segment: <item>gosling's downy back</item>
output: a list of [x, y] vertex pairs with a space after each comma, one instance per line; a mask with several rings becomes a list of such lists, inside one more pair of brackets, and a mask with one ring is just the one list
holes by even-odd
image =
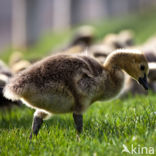
[[[90, 73], [90, 75], [96, 76], [102, 72], [103, 68], [103, 66], [101, 65], [93, 59], [89, 57], [81, 55], [80, 56], [64, 55], [57, 55], [55, 56], [51, 56], [44, 59], [27, 68], [27, 69], [18, 74], [12, 79], [10, 81], [4, 89], [4, 95], [8, 98], [14, 100], [18, 100], [26, 92], [36, 87], [37, 88], [44, 91], [44, 87], [52, 82], [55, 83], [59, 83], [65, 85], [70, 86], [74, 85], [73, 78], [76, 75], [80, 74], [84, 71], [85, 72]], [[34, 91], [35, 93], [35, 88]]]

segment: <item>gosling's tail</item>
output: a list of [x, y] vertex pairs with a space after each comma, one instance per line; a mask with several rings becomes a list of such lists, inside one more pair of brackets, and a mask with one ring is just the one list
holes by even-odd
[[10, 100], [15, 101], [19, 100], [20, 98], [20, 96], [19, 96], [16, 84], [15, 84], [11, 82], [10, 82], [4, 87], [3, 92], [4, 97]]

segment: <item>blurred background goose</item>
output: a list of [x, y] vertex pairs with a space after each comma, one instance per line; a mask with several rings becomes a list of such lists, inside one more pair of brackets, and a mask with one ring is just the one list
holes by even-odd
[[18, 51], [14, 51], [10, 57], [9, 62], [9, 66], [13, 74], [16, 74], [30, 66], [31, 64], [29, 61], [24, 59], [23, 56], [22, 52]]
[[121, 31], [117, 34], [115, 34], [111, 33], [105, 36], [102, 42], [101, 42], [97, 44], [92, 45], [88, 50], [89, 54], [90, 55], [96, 58], [99, 62], [104, 63], [105, 60], [108, 55], [113, 51], [117, 49], [129, 48], [130, 47], [134, 46], [134, 34], [132, 30], [123, 30]]
[[59, 47], [59, 49], [54, 51], [53, 53], [52, 51], [52, 55], [59, 53], [74, 54], [82, 53], [88, 49], [93, 43], [95, 39], [95, 28], [93, 26], [85, 25], [80, 27], [79, 27], [75, 32], [67, 45], [60, 49]]
[[3, 89], [9, 80], [12, 76], [13, 75], [7, 65], [1, 60], [0, 61], [0, 110], [4, 111], [2, 110], [6, 109], [4, 110], [8, 109], [7, 110], [11, 108], [12, 106], [17, 105], [18, 105], [18, 102], [13, 102], [10, 100], [6, 99], [3, 95]]

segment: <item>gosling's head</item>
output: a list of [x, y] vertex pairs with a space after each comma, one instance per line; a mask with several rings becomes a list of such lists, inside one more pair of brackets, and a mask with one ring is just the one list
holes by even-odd
[[[123, 54], [124, 52], [126, 56], [127, 54], [127, 57], [124, 57], [123, 69], [131, 76], [135, 79], [143, 86], [145, 90], [148, 90], [147, 76], [149, 71], [148, 67], [148, 63], [143, 53], [137, 50], [123, 50]], [[121, 56], [122, 54], [122, 49], [121, 51]]]
[[141, 51], [137, 50], [129, 49], [121, 49], [113, 52], [109, 55], [108, 56], [105, 61], [104, 64], [105, 69], [110, 70], [108, 71], [112, 72], [123, 69], [121, 70], [123, 70], [127, 73], [133, 78], [139, 82], [147, 91], [148, 87], [147, 81], [148, 69], [148, 63], [144, 55]]

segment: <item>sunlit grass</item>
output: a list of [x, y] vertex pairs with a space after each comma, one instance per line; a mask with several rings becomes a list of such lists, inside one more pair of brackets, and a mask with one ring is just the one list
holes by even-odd
[[156, 107], [155, 103], [156, 99], [155, 95], [151, 93], [149, 96], [138, 96], [134, 98], [130, 97], [124, 100], [120, 99], [110, 102], [98, 102], [92, 105], [84, 115], [84, 127], [82, 135], [80, 137], [80, 141], [77, 139], [73, 121], [71, 114], [53, 116], [50, 120], [46, 121], [45, 122], [42, 127], [37, 138], [34, 137], [31, 142], [28, 138], [31, 128], [31, 122], [33, 114], [33, 110], [23, 107], [19, 108], [15, 108], [9, 113], [4, 114], [0, 112], [0, 147], [1, 155], [58, 155], [62, 156], [63, 155], [96, 155], [121, 155], [122, 145], [124, 144], [129, 148], [133, 143], [136, 147], [138, 145], [142, 146], [153, 147], [156, 149], [156, 115], [154, 112], [156, 111]]

